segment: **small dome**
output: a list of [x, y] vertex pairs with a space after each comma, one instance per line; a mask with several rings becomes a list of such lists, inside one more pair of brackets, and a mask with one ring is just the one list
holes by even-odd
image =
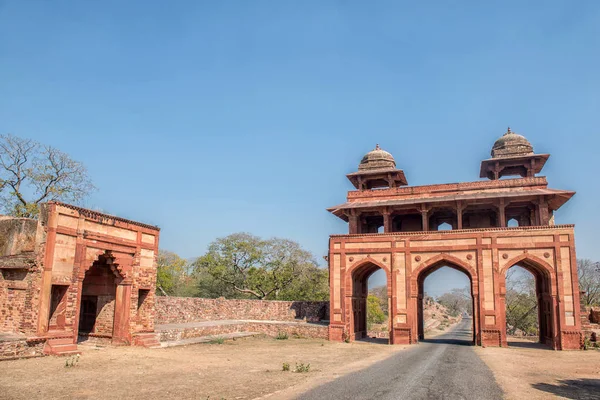
[[377, 144], [375, 149], [366, 154], [362, 159], [358, 167], [359, 171], [363, 170], [382, 169], [394, 169], [396, 165], [395, 161], [392, 155], [388, 152], [381, 149], [378, 144]]
[[507, 132], [495, 142], [491, 152], [492, 158], [497, 158], [512, 157], [533, 154], [533, 148], [530, 142], [523, 136], [512, 132], [510, 128], [508, 128]]

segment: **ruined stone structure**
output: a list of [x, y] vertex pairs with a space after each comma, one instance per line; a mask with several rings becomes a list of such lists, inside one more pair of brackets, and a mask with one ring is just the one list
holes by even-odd
[[536, 154], [527, 139], [508, 130], [493, 146], [491, 159], [482, 161], [480, 176], [490, 180], [482, 181], [410, 187], [391, 154], [377, 147], [362, 159], [357, 172], [349, 174], [348, 178], [358, 190], [348, 192], [347, 202], [328, 210], [349, 224], [349, 235], [331, 235], [329, 245], [330, 297], [331, 320], [328, 334], [331, 340], [355, 340], [366, 336], [366, 313], [367, 279], [378, 269], [384, 270], [387, 277], [390, 323], [389, 330], [390, 342], [394, 344], [413, 344], [423, 338], [423, 285], [426, 277], [444, 265], [462, 271], [470, 278], [474, 308], [474, 343], [485, 346], [507, 346], [505, 305], [506, 271], [517, 264], [532, 273], [536, 280], [541, 342], [554, 349], [579, 349], [582, 341], [574, 231], [573, 225], [555, 225], [554, 213], [575, 194], [571, 191], [549, 189], [546, 178], [536, 176], [549, 158], [549, 154]]
[[35, 356], [41, 351], [47, 354], [65, 354], [76, 351], [78, 338], [98, 338], [116, 344], [135, 344], [151, 346], [158, 343], [154, 333], [154, 304], [156, 277], [156, 255], [158, 250], [159, 228], [56, 202], [42, 205], [39, 220], [19, 218], [0, 217], [0, 358]]

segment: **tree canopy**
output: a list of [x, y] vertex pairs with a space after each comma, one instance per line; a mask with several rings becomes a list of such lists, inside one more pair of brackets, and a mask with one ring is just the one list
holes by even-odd
[[588, 259], [577, 259], [578, 269], [578, 273], [580, 290], [584, 292], [581, 299], [584, 305], [589, 306], [595, 306], [600, 305], [600, 263], [592, 261]]
[[[329, 291], [327, 271], [318, 268], [313, 255], [300, 247], [299, 243], [286, 239], [276, 238], [265, 240], [247, 233], [236, 233], [216, 240], [209, 245], [208, 252], [193, 263], [197, 277], [203, 277], [197, 282], [204, 292], [217, 288], [217, 292], [235, 293], [239, 296], [260, 299], [296, 300], [323, 300], [328, 298]], [[212, 287], [207, 287], [206, 283], [210, 283]]]
[[74, 160], [67, 154], [53, 147], [41, 144], [35, 141], [11, 135], [0, 135], [0, 205], [6, 214], [18, 217], [36, 218], [38, 214], [38, 205], [43, 202], [54, 200], [77, 203], [88, 195], [94, 188], [83, 164]]

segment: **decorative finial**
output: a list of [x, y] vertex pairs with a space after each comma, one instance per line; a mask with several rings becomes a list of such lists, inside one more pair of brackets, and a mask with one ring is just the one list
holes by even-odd
[[379, 144], [376, 144], [376, 146], [375, 150], [381, 150]]
[[508, 127], [507, 130], [508, 131], [504, 134], [507, 135], [512, 133], [512, 132], [510, 127]]

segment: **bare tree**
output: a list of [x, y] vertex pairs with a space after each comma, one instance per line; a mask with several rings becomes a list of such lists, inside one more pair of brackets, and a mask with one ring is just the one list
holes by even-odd
[[588, 259], [579, 259], [577, 262], [578, 266], [579, 286], [581, 291], [586, 292], [582, 295], [581, 300], [585, 306], [600, 305], [600, 263], [592, 261]]
[[39, 203], [54, 200], [70, 202], [78, 202], [88, 195], [94, 188], [88, 176], [85, 166], [59, 150], [50, 146], [44, 145], [30, 139], [26, 139], [10, 135], [0, 135], [0, 202], [4, 212], [12, 216], [33, 218], [37, 217]]

